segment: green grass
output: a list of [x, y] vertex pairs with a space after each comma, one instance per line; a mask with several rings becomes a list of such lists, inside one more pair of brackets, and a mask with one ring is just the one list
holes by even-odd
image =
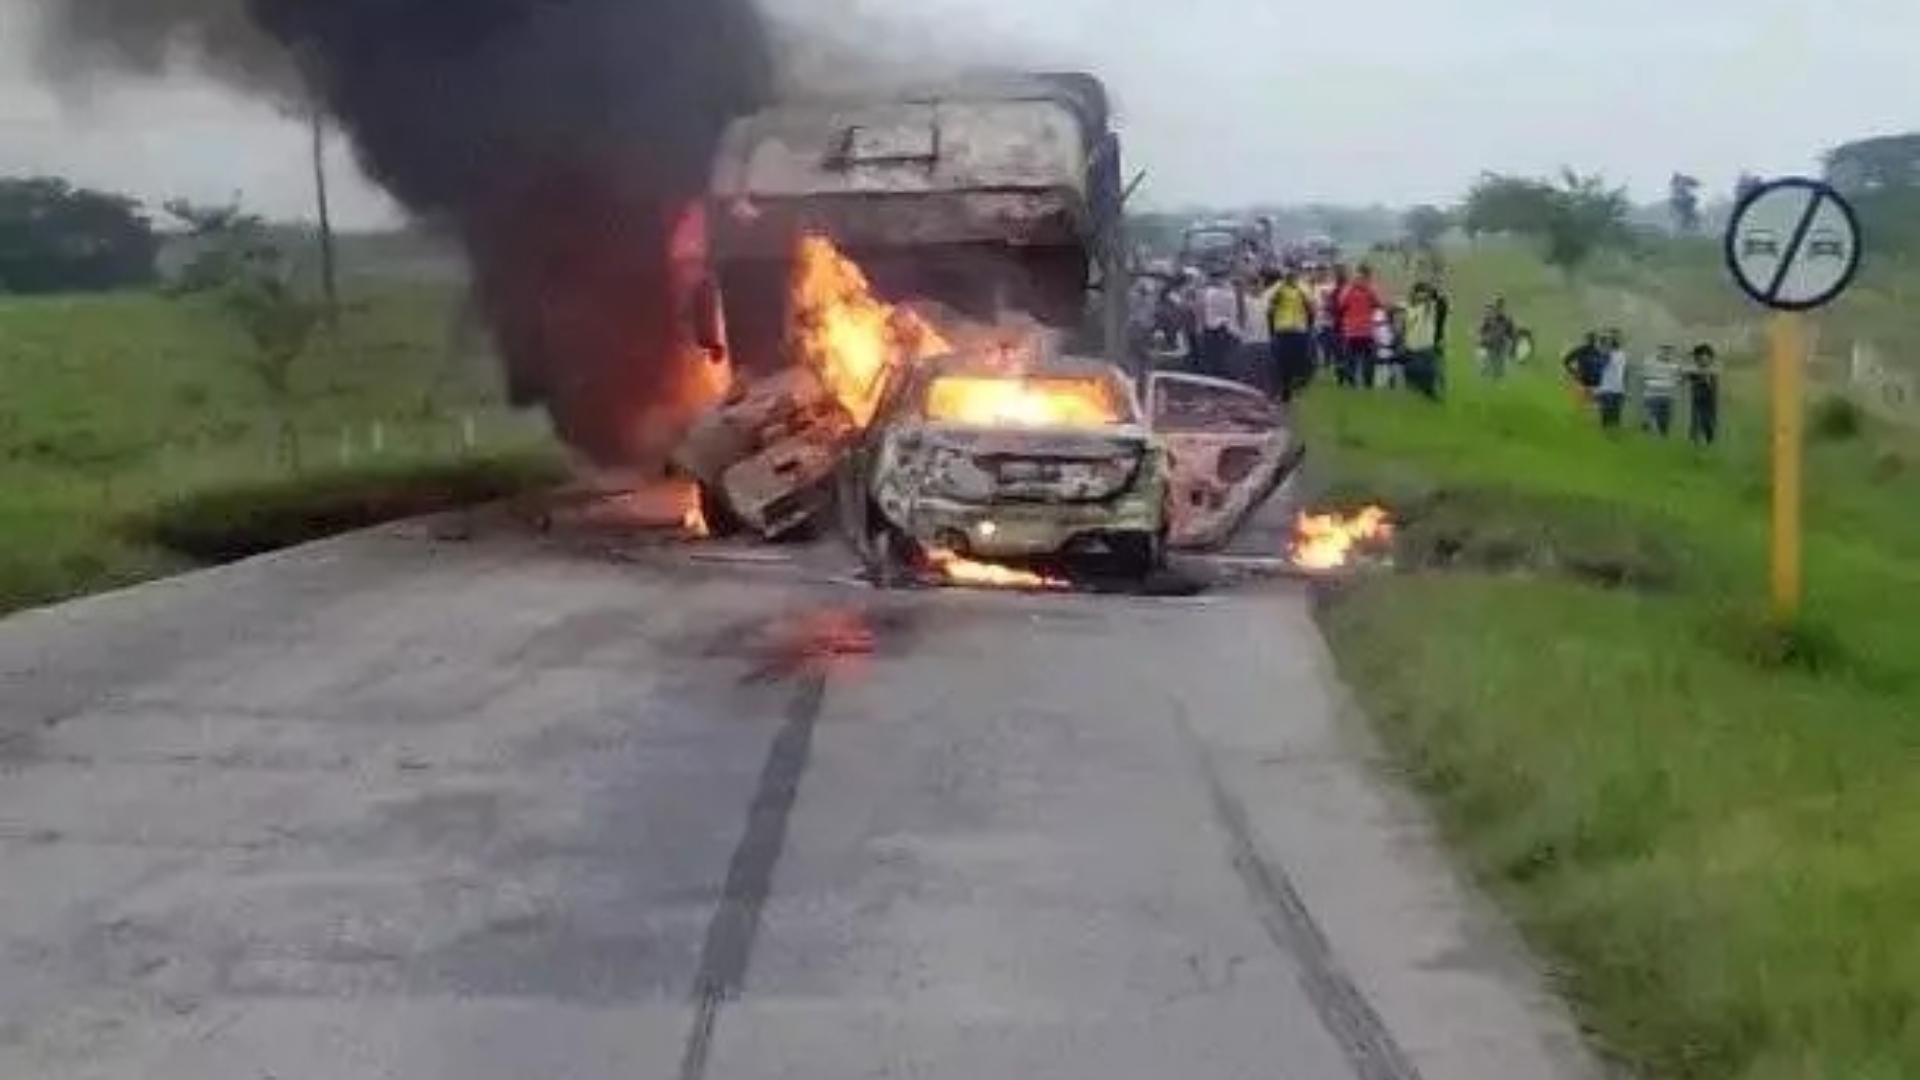
[[[1777, 629], [1765, 617], [1767, 491], [1762, 402], [1738, 357], [1727, 407], [1728, 444], [1706, 453], [1636, 434], [1608, 440], [1543, 369], [1493, 389], [1480, 384], [1456, 351], [1453, 400], [1439, 408], [1399, 397], [1315, 391], [1303, 416], [1333, 498], [1385, 497], [1403, 513], [1402, 572], [1339, 593], [1323, 612], [1338, 659], [1405, 769], [1433, 794], [1452, 835], [1544, 954], [1603, 1049], [1650, 1077], [1857, 1080], [1920, 1076], [1920, 727], [1920, 483], [1909, 434], [1872, 424], [1809, 447], [1808, 607], [1800, 625]], [[1453, 282], [1459, 309], [1475, 312], [1492, 290], [1507, 291], [1552, 354], [1581, 323], [1583, 302], [1524, 257], [1500, 250], [1467, 258]]]
[[223, 490], [273, 491], [277, 500], [337, 499], [343, 473], [362, 486], [371, 477], [400, 486], [407, 473], [464, 461], [463, 476], [492, 471], [496, 486], [529, 476], [529, 462], [552, 458], [539, 421], [503, 408], [491, 360], [449, 355], [446, 340], [456, 296], [452, 289], [387, 283], [354, 290], [335, 334], [323, 334], [296, 369], [294, 410], [306, 466], [296, 473], [281, 454], [275, 409], [244, 364], [246, 343], [211, 302], [138, 294], [0, 300], [0, 613], [189, 568], [201, 560], [167, 545], [153, 528], [162, 507], [189, 507]]

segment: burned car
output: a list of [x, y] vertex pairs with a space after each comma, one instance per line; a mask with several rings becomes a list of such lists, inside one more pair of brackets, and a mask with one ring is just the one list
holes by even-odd
[[1102, 362], [1071, 357], [1032, 361], [1010, 370], [999, 358], [962, 354], [921, 362], [896, 382], [851, 467], [842, 505], [871, 565], [887, 574], [936, 554], [994, 561], [1101, 557], [1140, 574], [1159, 566], [1168, 534], [1168, 478], [1165, 456], [1149, 429], [1131, 381], [1118, 367]]

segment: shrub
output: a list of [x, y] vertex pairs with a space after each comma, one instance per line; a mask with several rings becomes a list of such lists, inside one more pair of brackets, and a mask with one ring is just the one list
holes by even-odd
[[1836, 395], [1823, 398], [1813, 408], [1810, 426], [1815, 438], [1827, 441], [1842, 441], [1858, 437], [1864, 426], [1864, 414], [1859, 405], [1850, 398]]

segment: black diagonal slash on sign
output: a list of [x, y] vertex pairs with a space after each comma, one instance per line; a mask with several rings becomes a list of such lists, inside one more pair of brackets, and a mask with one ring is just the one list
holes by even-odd
[[1766, 294], [1766, 302], [1771, 303], [1776, 301], [1816, 219], [1821, 208], [1828, 196], [1826, 192], [1818, 189], [1811, 189], [1812, 197], [1785, 250], [1778, 268]]

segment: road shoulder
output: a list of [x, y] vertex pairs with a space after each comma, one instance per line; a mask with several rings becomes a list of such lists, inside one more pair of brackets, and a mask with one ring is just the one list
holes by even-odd
[[1304, 601], [1275, 604], [1251, 650], [1271, 666], [1266, 681], [1291, 688], [1312, 687], [1309, 699], [1289, 698], [1268, 709], [1252, 708], [1224, 687], [1219, 707], [1190, 709], [1188, 721], [1205, 764], [1219, 777], [1224, 795], [1243, 815], [1249, 844], [1281, 886], [1294, 892], [1334, 963], [1371, 1006], [1408, 1062], [1424, 1080], [1592, 1080], [1603, 1075], [1563, 1003], [1549, 993], [1537, 961], [1497, 911], [1453, 866], [1427, 810], [1391, 774], [1364, 718], [1342, 684]]

